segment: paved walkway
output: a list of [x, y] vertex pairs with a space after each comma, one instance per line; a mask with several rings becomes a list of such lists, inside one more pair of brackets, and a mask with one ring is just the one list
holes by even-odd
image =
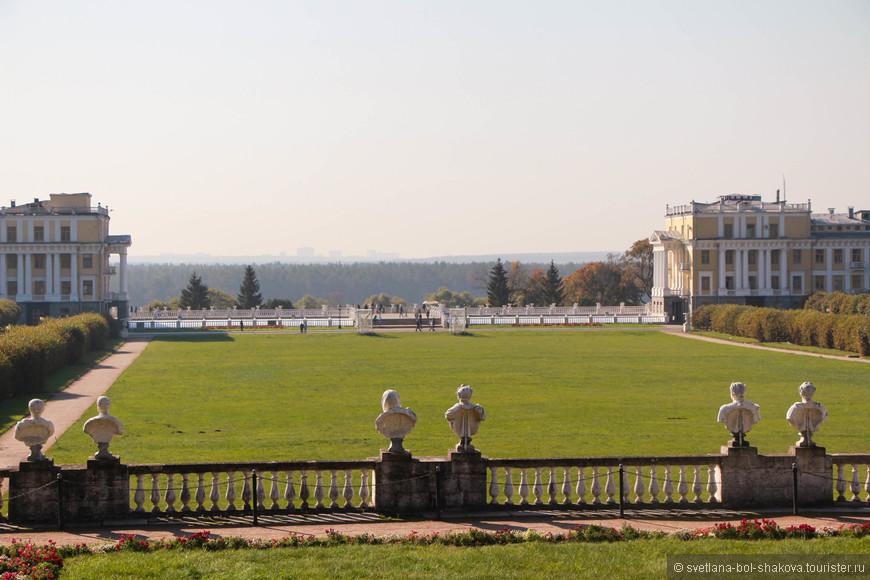
[[[55, 433], [43, 447], [43, 451], [48, 450], [55, 441], [93, 406], [93, 415], [97, 414], [95, 406], [97, 398], [105, 393], [126, 368], [145, 350], [149, 340], [138, 337], [131, 337], [119, 349], [83, 375], [64, 390], [53, 395], [46, 403], [46, 408], [43, 416], [54, 423]], [[29, 455], [29, 450], [24, 444], [14, 439], [14, 428], [0, 435], [0, 466], [7, 467], [16, 466]], [[26, 407], [22, 412], [22, 417], [27, 415]]]

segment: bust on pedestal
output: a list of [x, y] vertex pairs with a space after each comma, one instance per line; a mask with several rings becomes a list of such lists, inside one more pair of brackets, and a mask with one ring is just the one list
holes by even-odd
[[413, 429], [417, 420], [417, 415], [409, 408], [401, 407], [400, 395], [394, 390], [386, 390], [382, 396], [382, 407], [384, 412], [376, 418], [376, 428], [383, 435], [391, 440], [391, 445], [387, 451], [391, 453], [411, 456], [410, 451], [403, 449], [403, 440]]
[[46, 405], [41, 399], [32, 399], [28, 404], [30, 416], [18, 422], [14, 431], [14, 438], [25, 443], [31, 449], [31, 454], [27, 458], [27, 462], [49, 462], [52, 461], [43, 454], [42, 447], [54, 432], [54, 426], [52, 422], [41, 417]]
[[828, 412], [824, 405], [812, 400], [816, 390], [812, 382], [804, 382], [799, 387], [799, 392], [803, 401], [794, 403], [787, 411], [786, 418], [790, 425], [799, 431], [801, 436], [795, 445], [799, 447], [815, 447], [816, 443], [812, 441], [812, 435], [828, 417]]
[[100, 396], [97, 401], [99, 415], [88, 420], [83, 427], [83, 431], [91, 436], [98, 447], [98, 452], [94, 455], [94, 459], [101, 460], [113, 460], [117, 458], [107, 449], [115, 434], [124, 434], [124, 424], [117, 418], [108, 414], [111, 403], [110, 399], [105, 396]]
[[479, 405], [469, 403], [474, 390], [468, 385], [461, 385], [457, 391], [459, 402], [445, 412], [445, 416], [454, 434], [460, 437], [460, 441], [456, 446], [456, 451], [466, 453], [474, 453], [478, 451], [471, 445], [472, 436], [476, 435], [480, 424], [486, 417], [484, 409]]
[[717, 421], [724, 424], [734, 438], [728, 443], [728, 447], [749, 447], [749, 443], [745, 438], [745, 434], [749, 432], [752, 426], [761, 421], [759, 406], [745, 399], [746, 385], [739, 382], [733, 382], [730, 387], [732, 403], [720, 406]]

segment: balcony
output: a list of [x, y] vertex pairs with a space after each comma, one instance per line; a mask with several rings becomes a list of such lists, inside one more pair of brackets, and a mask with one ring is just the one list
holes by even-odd
[[866, 263], [862, 262], [852, 262], [850, 265], [850, 270], [865, 270], [866, 268]]

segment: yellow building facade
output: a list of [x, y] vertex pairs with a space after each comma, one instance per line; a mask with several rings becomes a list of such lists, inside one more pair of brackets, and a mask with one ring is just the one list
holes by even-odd
[[[98, 204], [92, 208], [90, 193], [71, 194], [51, 194], [49, 200], [35, 200], [31, 203], [0, 208], [0, 297], [17, 302], [22, 312], [21, 323], [33, 323], [45, 316], [60, 317], [87, 311], [108, 313], [114, 307], [125, 318], [128, 307], [127, 284], [127, 250], [131, 244], [130, 235], [109, 235], [109, 209]], [[110, 291], [110, 278], [119, 272], [119, 291]], [[111, 254], [120, 256], [118, 269], [109, 265]]]
[[758, 195], [726, 195], [711, 203], [694, 203], [666, 208], [666, 230], [657, 231], [650, 237], [654, 258], [654, 282], [651, 300], [653, 313], [670, 315], [673, 321], [681, 322], [690, 310], [707, 303], [733, 303], [786, 308], [799, 306], [808, 295], [816, 291], [866, 292], [870, 286], [868, 263], [870, 259], [870, 209], [836, 214], [833, 208], [824, 213], [812, 214], [811, 203], [788, 203], [780, 199], [777, 191], [777, 201], [766, 202]]

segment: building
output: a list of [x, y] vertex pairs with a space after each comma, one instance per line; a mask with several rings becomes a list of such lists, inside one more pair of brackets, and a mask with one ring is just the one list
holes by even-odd
[[808, 295], [817, 291], [868, 292], [868, 262], [870, 255], [870, 210], [855, 211], [851, 207], [846, 214], [837, 214], [832, 207], [827, 213], [812, 214], [811, 202], [791, 204], [781, 200], [778, 191], [776, 202], [764, 202], [758, 195], [727, 195], [712, 203], [698, 203], [666, 208], [666, 230], [655, 232], [650, 238], [654, 256], [653, 312], [670, 315], [674, 321], [682, 322], [687, 311], [709, 303], [730, 303], [787, 308], [800, 306]]
[[[109, 209], [98, 204], [92, 208], [90, 193], [51, 194], [48, 201], [35, 200], [31, 203], [0, 208], [0, 297], [17, 302], [22, 312], [21, 323], [35, 323], [43, 316], [60, 317], [87, 311], [109, 313], [114, 307], [123, 318], [128, 309], [127, 282], [127, 250], [131, 243], [130, 235], [109, 235]], [[118, 293], [110, 291], [110, 278], [117, 272], [109, 263], [112, 254], [120, 256]]]

